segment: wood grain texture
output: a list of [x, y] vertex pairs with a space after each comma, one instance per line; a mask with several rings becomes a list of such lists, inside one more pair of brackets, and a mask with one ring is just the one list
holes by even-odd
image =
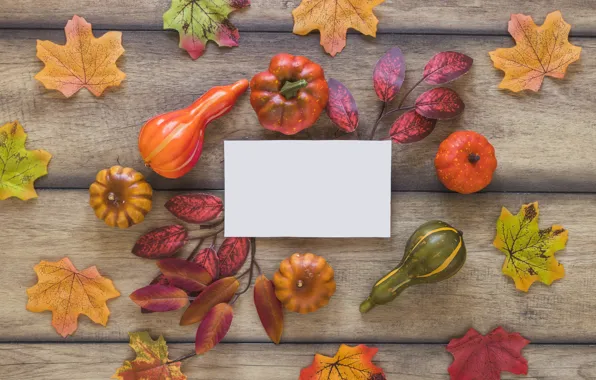
[[[72, 379], [103, 380], [109, 378], [124, 360], [134, 360], [134, 353], [125, 343], [110, 344], [0, 344], [0, 367], [4, 380], [53, 380]], [[339, 345], [285, 345], [277, 346], [261, 344], [221, 344], [201, 358], [192, 358], [182, 363], [182, 371], [189, 379], [204, 380], [245, 380], [249, 379], [270, 380], [297, 379], [302, 368], [311, 364], [315, 351], [325, 355], [333, 355]], [[596, 346], [540, 345], [529, 345], [522, 351], [529, 364], [528, 376], [518, 376], [503, 372], [501, 379], [551, 380], [573, 380], [596, 379]], [[380, 348], [373, 362], [384, 370], [388, 380], [448, 380], [447, 367], [452, 363], [452, 357], [442, 345], [426, 345], [382, 344], [374, 346]], [[170, 358], [174, 359], [192, 351], [194, 347], [190, 344], [169, 344]]]
[[[334, 59], [323, 53], [318, 44], [318, 36], [301, 37], [286, 33], [245, 33], [240, 47], [232, 49], [211, 49], [200, 59], [194, 62], [178, 47], [176, 33], [154, 32], [125, 32], [123, 38], [126, 51], [119, 64], [127, 76], [121, 88], [110, 89], [99, 99], [84, 90], [68, 100], [56, 91], [48, 91], [32, 77], [43, 67], [35, 57], [35, 40], [39, 38], [60, 42], [64, 40], [63, 31], [26, 31], [0, 30], [0, 73], [0, 121], [6, 122], [19, 119], [29, 134], [29, 147], [46, 149], [54, 155], [47, 176], [39, 181], [38, 186], [50, 188], [87, 188], [99, 170], [117, 163], [145, 170], [137, 149], [137, 137], [142, 124], [153, 115], [186, 106], [212, 86], [230, 83], [242, 77], [248, 78], [266, 68], [271, 57], [282, 49], [306, 55], [323, 65], [327, 75], [343, 82], [353, 93], [360, 109], [362, 134], [367, 136], [381, 106], [373, 90], [371, 75], [376, 60], [392, 46], [400, 46], [405, 53], [408, 69], [405, 89], [418, 80], [426, 63], [431, 56], [442, 50], [457, 50], [476, 59], [471, 73], [450, 85], [464, 98], [466, 109], [459, 119], [441, 122], [429, 137], [419, 143], [393, 146], [392, 188], [396, 191], [444, 191], [435, 174], [433, 159], [440, 142], [456, 129], [470, 129], [484, 134], [496, 148], [499, 165], [493, 182], [487, 189], [492, 191], [593, 192], [596, 187], [596, 149], [593, 122], [596, 118], [592, 97], [596, 68], [596, 40], [575, 37], [572, 42], [584, 48], [580, 62], [571, 66], [564, 81], [547, 78], [539, 94], [513, 94], [496, 88], [504, 74], [492, 67], [488, 54], [492, 49], [514, 45], [509, 37], [381, 35], [375, 40], [351, 35], [345, 52]], [[261, 128], [245, 94], [231, 113], [214, 122], [207, 130], [203, 156], [197, 167], [180, 180], [171, 181], [151, 173], [148, 180], [158, 189], [223, 189], [223, 139], [275, 139], [287, 137]], [[333, 138], [334, 130], [324, 115], [311, 130], [315, 138]], [[378, 131], [378, 138], [386, 137], [392, 120], [387, 120]], [[405, 104], [410, 105], [427, 86], [422, 85]], [[305, 132], [294, 138], [309, 138]]]
[[[379, 32], [440, 33], [466, 34], [475, 33], [505, 34], [510, 13], [522, 13], [532, 15], [537, 22], [542, 22], [547, 13], [558, 9], [562, 11], [566, 21], [573, 25], [573, 33], [577, 35], [594, 35], [596, 31], [596, 2], [583, 0], [536, 0], [530, 1], [502, 0], [497, 2], [488, 0], [388, 0], [374, 9], [379, 21]], [[99, 28], [158, 30], [163, 26], [162, 15], [169, 7], [172, 0], [105, 0], [100, 2], [92, 0], [45, 0], [41, 2], [32, 0], [4, 1], [0, 10], [0, 28], [22, 28], [27, 27], [62, 28], [67, 20], [74, 14], [82, 16]], [[245, 31], [291, 31], [293, 26], [292, 10], [300, 4], [300, 0], [253, 0], [250, 8], [233, 14], [231, 20], [240, 29], [241, 35]]]
[[[271, 278], [281, 260], [296, 252], [313, 252], [324, 256], [336, 271], [337, 291], [328, 306], [305, 316], [287, 312], [282, 342], [318, 342], [361, 341], [394, 343], [415, 342], [445, 343], [451, 338], [462, 335], [471, 327], [486, 332], [500, 325], [512, 331], [518, 331], [535, 343], [596, 343], [596, 325], [594, 318], [596, 282], [592, 269], [596, 266], [596, 238], [594, 234], [596, 195], [530, 194], [482, 194], [470, 196], [421, 193], [396, 193], [393, 197], [392, 239], [257, 239], [257, 256], [264, 273]], [[123, 296], [108, 302], [111, 313], [107, 328], [92, 324], [86, 316], [79, 319], [79, 329], [68, 341], [128, 341], [127, 332], [145, 329], [165, 334], [169, 339], [181, 342], [194, 342], [196, 326], [179, 327], [177, 322], [183, 311], [143, 315], [127, 296], [136, 289], [146, 285], [157, 273], [155, 262], [134, 256], [130, 251], [137, 238], [149, 229], [175, 221], [162, 206], [171, 194], [158, 192], [155, 199], [155, 208], [144, 223], [127, 230], [112, 230], [96, 219], [87, 203], [87, 192], [79, 190], [42, 190], [38, 200], [26, 203], [14, 200], [1, 203], [0, 215], [8, 221], [0, 230], [1, 251], [0, 276], [4, 280], [0, 290], [0, 339], [4, 341], [63, 341], [50, 325], [51, 313], [32, 313], [25, 310], [26, 299], [25, 290], [37, 282], [32, 267], [41, 260], [56, 260], [67, 255], [79, 270], [95, 264], [101, 274], [112, 279]], [[566, 277], [549, 287], [535, 283], [527, 294], [516, 290], [511, 279], [500, 273], [505, 256], [492, 246], [496, 221], [503, 205], [515, 213], [523, 202], [539, 201], [542, 228], [558, 222], [571, 231], [567, 249], [556, 255], [567, 271]], [[467, 263], [457, 275], [442, 284], [412, 286], [390, 304], [361, 316], [357, 308], [377, 279], [394, 267], [402, 256], [406, 240], [422, 222], [441, 218], [463, 231], [468, 253]], [[235, 303], [235, 319], [227, 338], [227, 342], [268, 342], [249, 293]]]

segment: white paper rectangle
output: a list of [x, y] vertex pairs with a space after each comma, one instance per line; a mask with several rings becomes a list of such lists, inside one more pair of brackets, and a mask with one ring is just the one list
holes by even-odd
[[391, 211], [391, 141], [225, 141], [225, 236], [256, 237], [390, 237]]

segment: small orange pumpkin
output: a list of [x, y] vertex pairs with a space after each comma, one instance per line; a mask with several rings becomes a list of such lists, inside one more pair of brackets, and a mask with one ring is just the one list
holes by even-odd
[[274, 274], [273, 281], [275, 288], [276, 297], [280, 300], [286, 309], [303, 314], [313, 312], [328, 304], [329, 300], [336, 290], [336, 283], [334, 279], [334, 272], [332, 268], [323, 257], [308, 253], [304, 254], [296, 253], [281, 262], [279, 270]]
[[126, 228], [142, 222], [146, 214], [152, 209], [152, 188], [145, 180], [143, 175], [131, 168], [124, 168], [120, 166], [114, 166], [109, 169], [102, 170], [96, 175], [96, 180], [89, 188], [90, 199], [89, 203], [94, 210], [97, 217], [102, 220], [109, 226], [113, 227]]

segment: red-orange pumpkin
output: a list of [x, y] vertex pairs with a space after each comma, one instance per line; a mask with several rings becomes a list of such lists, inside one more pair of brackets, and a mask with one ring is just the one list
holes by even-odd
[[435, 166], [439, 180], [450, 190], [464, 194], [474, 193], [483, 189], [491, 182], [493, 174], [497, 166], [497, 162], [494, 148], [485, 137], [478, 133], [471, 131], [459, 131], [453, 133], [441, 143], [435, 158]]

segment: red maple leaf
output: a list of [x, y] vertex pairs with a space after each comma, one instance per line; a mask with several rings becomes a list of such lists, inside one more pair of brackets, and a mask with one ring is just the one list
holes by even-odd
[[454, 360], [448, 369], [452, 380], [499, 380], [501, 371], [506, 371], [516, 374], [528, 374], [528, 361], [521, 355], [521, 350], [531, 342], [517, 333], [509, 333], [500, 326], [484, 337], [472, 327], [463, 338], [451, 339], [446, 350], [454, 356]]

